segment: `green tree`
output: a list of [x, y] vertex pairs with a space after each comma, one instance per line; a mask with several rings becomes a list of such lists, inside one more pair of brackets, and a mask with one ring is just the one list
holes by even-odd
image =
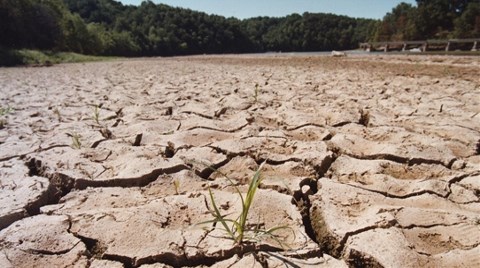
[[480, 3], [480, 0], [417, 0], [418, 10], [416, 23], [420, 34], [427, 37], [440, 38], [446, 38], [451, 36], [454, 29], [455, 20], [462, 15], [470, 3]]
[[455, 38], [480, 38], [480, 3], [469, 3], [460, 17], [455, 20]]
[[12, 48], [35, 48], [46, 49], [54, 47], [61, 42], [62, 36], [62, 32], [60, 24], [61, 15], [61, 2], [54, 0], [48, 0], [44, 1], [36, 0], [0, 0], [0, 31], [2, 35], [0, 43], [1, 46]]
[[89, 32], [85, 23], [81, 17], [77, 14], [69, 14], [64, 18], [63, 25], [65, 38], [64, 45], [64, 49], [80, 53], [87, 53], [84, 48], [85, 48], [87, 42], [90, 37]]
[[403, 2], [393, 8], [391, 12], [385, 15], [382, 21], [379, 25], [375, 34], [375, 40], [380, 41], [392, 41], [413, 40], [418, 38], [417, 27], [415, 21], [417, 14], [417, 9], [411, 5]]

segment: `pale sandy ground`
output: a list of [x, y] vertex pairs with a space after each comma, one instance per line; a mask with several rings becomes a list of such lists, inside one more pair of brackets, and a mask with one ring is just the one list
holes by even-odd
[[[14, 108], [0, 118], [4, 124], [0, 132], [0, 267], [349, 267], [480, 267], [480, 58], [415, 56], [292, 57], [278, 56], [205, 56], [163, 59], [144, 59], [95, 63], [57, 65], [52, 67], [0, 69], [0, 106]], [[208, 189], [212, 189], [221, 211], [234, 219], [241, 209], [238, 195], [225, 177], [208, 169], [209, 165], [228, 175], [243, 193], [257, 168], [264, 160], [263, 179], [249, 218], [250, 224], [267, 228], [284, 224], [291, 228], [276, 232], [284, 247], [266, 236], [253, 243], [235, 245], [226, 238], [220, 224], [203, 226], [197, 224], [211, 219]], [[81, 148], [73, 148], [71, 135], [79, 137]], [[94, 119], [97, 104], [98, 122]]]

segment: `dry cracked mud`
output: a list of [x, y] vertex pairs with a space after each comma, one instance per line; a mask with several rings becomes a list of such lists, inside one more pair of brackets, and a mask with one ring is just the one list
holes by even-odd
[[[480, 267], [480, 59], [473, 57], [434, 56], [350, 56], [345, 58], [278, 55], [274, 56], [209, 56], [123, 60], [107, 62], [57, 65], [52, 67], [0, 69], [0, 103], [2, 110], [0, 132], [0, 267], [390, 267]], [[212, 220], [210, 188], [221, 212], [234, 218], [241, 212], [241, 201], [232, 184], [245, 193], [255, 172], [263, 161], [262, 180], [248, 219], [249, 226], [268, 228], [283, 225], [290, 227], [276, 231], [281, 244], [267, 235], [242, 244], [233, 243], [219, 225], [204, 222]]]

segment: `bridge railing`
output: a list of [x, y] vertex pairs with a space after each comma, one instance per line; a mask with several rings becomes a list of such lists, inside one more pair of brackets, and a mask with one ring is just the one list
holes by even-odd
[[460, 43], [464, 44], [473, 43], [472, 51], [478, 51], [478, 44], [480, 44], [480, 38], [471, 38], [469, 39], [452, 39], [444, 40], [432, 39], [426, 40], [404, 41], [393, 41], [375, 42], [371, 42], [359, 43], [359, 47], [369, 51], [374, 50], [378, 48], [387, 52], [390, 48], [395, 47], [402, 47], [402, 51], [406, 51], [410, 46], [419, 46], [421, 51], [427, 51], [429, 45], [441, 46], [445, 46], [445, 50], [449, 51], [452, 43], [460, 44]]

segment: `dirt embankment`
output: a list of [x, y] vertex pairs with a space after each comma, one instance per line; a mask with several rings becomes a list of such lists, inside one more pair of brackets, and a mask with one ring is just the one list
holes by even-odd
[[[1, 108], [0, 153], [0, 267], [343, 267], [480, 267], [480, 90], [479, 59], [474, 57], [374, 56], [356, 56], [343, 58], [270, 56], [200, 56], [164, 59], [146, 59], [97, 63], [56, 65], [52, 67], [0, 69]], [[234, 219], [241, 210], [241, 201], [228, 179], [207, 167], [211, 166], [228, 176], [244, 193], [258, 166], [265, 161], [263, 180], [248, 218], [249, 227], [269, 228], [281, 225], [290, 226], [276, 232], [283, 245], [268, 236], [237, 246], [227, 238], [220, 225], [197, 225], [212, 219], [210, 189], [222, 214]]]

